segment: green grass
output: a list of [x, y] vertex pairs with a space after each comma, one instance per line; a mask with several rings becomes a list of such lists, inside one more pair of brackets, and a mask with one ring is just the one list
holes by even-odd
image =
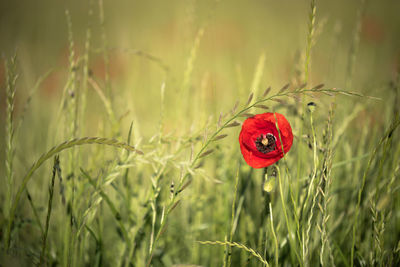
[[[214, 1], [157, 2], [157, 10], [144, 1], [108, 3], [100, 0], [53, 9], [50, 2], [39, 3], [44, 15], [29, 13], [11, 4], [7, 6], [23, 23], [0, 28], [0, 32], [8, 41], [0, 46], [5, 51], [4, 68], [0, 68], [1, 94], [1, 176], [4, 180], [0, 190], [0, 266], [379, 266], [400, 266], [400, 173], [399, 94], [400, 90], [398, 20], [390, 11], [400, 7], [395, 3], [329, 3], [312, 0], [292, 3], [294, 9], [286, 9], [283, 3], [270, 2]], [[266, 169], [253, 169], [245, 163], [240, 152], [238, 138], [242, 121], [254, 114], [275, 111], [284, 114], [291, 124], [295, 136], [293, 146], [283, 159]], [[42, 24], [42, 46], [37, 46], [30, 32]], [[4, 21], [11, 21], [12, 16], [4, 15]]]

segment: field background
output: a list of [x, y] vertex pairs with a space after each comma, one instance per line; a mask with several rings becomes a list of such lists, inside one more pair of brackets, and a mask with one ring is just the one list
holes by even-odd
[[[0, 266], [209, 266], [400, 266], [400, 147], [399, 143], [400, 31], [400, 1], [266, 1], [173, 0], [169, 1], [24, 1], [0, 1], [0, 174], [2, 178], [0, 189]], [[262, 102], [269, 110], [283, 113], [291, 124], [295, 137], [293, 147], [283, 160], [266, 171], [253, 169], [246, 165], [240, 153], [238, 138], [240, 127], [226, 127], [225, 122], [244, 121], [243, 113], [262, 113], [266, 110], [249, 106], [266, 98], [273, 98]], [[41, 155], [62, 142], [82, 137], [103, 137], [109, 139], [81, 139], [48, 154], [31, 175], [28, 171]], [[140, 151], [129, 151], [110, 139], [130, 144]], [[265, 98], [263, 93], [270, 85], [271, 90]], [[230, 112], [238, 100], [238, 108]], [[306, 105], [314, 101], [315, 108]], [[289, 83], [287, 90], [279, 90]]]

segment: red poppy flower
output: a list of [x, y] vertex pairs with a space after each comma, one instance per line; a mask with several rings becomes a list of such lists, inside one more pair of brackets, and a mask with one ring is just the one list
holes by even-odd
[[[293, 136], [291, 127], [288, 121], [282, 114], [276, 113], [265, 113], [261, 114], [258, 114], [245, 120], [242, 127], [239, 137], [241, 152], [247, 164], [254, 168], [263, 168], [273, 164], [282, 158], [291, 148], [293, 141]], [[282, 139], [284, 153], [283, 154], [281, 141]], [[277, 121], [278, 128], [276, 125]]]

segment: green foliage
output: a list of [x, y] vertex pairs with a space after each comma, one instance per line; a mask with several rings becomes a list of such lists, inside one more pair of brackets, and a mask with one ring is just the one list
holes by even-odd
[[[397, 68], [394, 79], [387, 67], [392, 65], [391, 57], [398, 52], [394, 35], [399, 26], [385, 29], [388, 40], [372, 45], [368, 43], [370, 22], [363, 20], [372, 9], [362, 0], [358, 6], [325, 3], [313, 0], [293, 3], [298, 11], [282, 11], [282, 3], [272, 3], [267, 17], [263, 3], [243, 3], [239, 1], [189, 1], [167, 5], [159, 0], [163, 13], [144, 19], [141, 13], [156, 12], [142, 1], [132, 10], [139, 26], [143, 20], [159, 32], [133, 25], [124, 30], [115, 10], [124, 13], [123, 7], [101, 1], [89, 1], [84, 15], [79, 18], [74, 4], [65, 13], [63, 29], [53, 29], [53, 33], [61, 32], [68, 55], [61, 66], [51, 66], [52, 71], [44, 71], [29, 64], [36, 57], [23, 51], [34, 47], [28, 44], [5, 64], [4, 92], [5, 98], [1, 146], [4, 159], [1, 171], [5, 186], [0, 187], [0, 266], [226, 266], [400, 266], [400, 193], [400, 157], [399, 110], [400, 76]], [[253, 169], [246, 165], [240, 153], [238, 138], [241, 123], [247, 118], [261, 112], [278, 112], [284, 114], [291, 124], [295, 137], [292, 149], [277, 163], [263, 170]], [[282, 16], [294, 23], [298, 15], [303, 28], [299, 42], [293, 42], [294, 30], [289, 30], [282, 36]], [[333, 21], [330, 7], [349, 10], [352, 23]], [[291, 58], [285, 58], [287, 50], [279, 45], [266, 46], [259, 43], [275, 42], [276, 36], [290, 44]], [[259, 21], [266, 16], [271, 24], [262, 20], [269, 34], [260, 34]], [[50, 44], [44, 58], [56, 65]], [[380, 64], [367, 64], [374, 52]], [[134, 43], [127, 37], [131, 29], [136, 34]], [[348, 46], [340, 47], [338, 39], [349, 33], [343, 41]], [[123, 42], [138, 45], [134, 49], [125, 47]], [[169, 17], [171, 25], [161, 28]], [[338, 22], [346, 26], [338, 29]]]

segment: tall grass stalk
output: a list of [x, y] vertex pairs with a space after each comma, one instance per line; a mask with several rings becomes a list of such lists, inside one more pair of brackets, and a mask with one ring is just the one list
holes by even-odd
[[48, 207], [46, 219], [45, 228], [42, 239], [42, 250], [40, 256], [40, 261], [39, 265], [44, 265], [45, 263], [45, 256], [47, 243], [47, 239], [50, 222], [50, 219], [52, 210], [52, 206], [54, 189], [55, 178], [59, 168], [60, 168], [59, 164], [60, 164], [58, 156], [55, 156], [53, 166], [52, 176], [50, 185], [49, 190], [49, 194]]
[[308, 84], [309, 76], [309, 70], [311, 54], [311, 50], [315, 31], [316, 9], [316, 0], [311, 0], [308, 27], [307, 42], [305, 55], [304, 76], [304, 82]]
[[[376, 3], [360, 0], [354, 5], [329, 4], [315, 0], [293, 4], [297, 11], [306, 7], [306, 29], [303, 48], [296, 47], [295, 42], [280, 46], [296, 37], [296, 30], [286, 28], [284, 39], [267, 36], [288, 23], [296, 23], [298, 17], [286, 10], [284, 16], [265, 16], [264, 4], [238, 5], [192, 0], [182, 6], [159, 3], [164, 13], [153, 10], [149, 4], [116, 4], [100, 0], [89, 0], [86, 11], [78, 12], [74, 3], [70, 5], [58, 24], [46, 26], [45, 33], [65, 32], [65, 42], [42, 42], [37, 46], [29, 33], [44, 34], [28, 23], [17, 24], [9, 23], [2, 35], [17, 33], [23, 41], [22, 54], [7, 61], [4, 68], [0, 67], [0, 82], [4, 81], [2, 102], [4, 127], [2, 149], [4, 187], [0, 188], [0, 247], [0, 265], [9, 266], [29, 265], [74, 267], [83, 266], [261, 266], [399, 266], [400, 251], [398, 219], [400, 166], [399, 125], [400, 76], [392, 61], [397, 50], [394, 34], [398, 26], [393, 24], [385, 2], [370, 14]], [[280, 112], [290, 121], [294, 137], [291, 151], [283, 151], [282, 159], [263, 171], [255, 169], [244, 163], [237, 136], [245, 119], [264, 112]], [[281, 84], [283, 79], [290, 81], [280, 89], [260, 91], [265, 85], [266, 71], [271, 84]], [[41, 75], [51, 62], [64, 62], [64, 67], [59, 66]], [[348, 9], [333, 20], [327, 20], [340, 7]], [[273, 68], [268, 70], [264, 51], [273, 51], [275, 55], [267, 60]], [[15, 45], [5, 37], [4, 53]], [[313, 78], [323, 80], [327, 85], [311, 86]], [[362, 86], [362, 93], [347, 91], [354, 85]], [[50, 179], [43, 165], [53, 167]], [[282, 136], [276, 120], [275, 125], [283, 148]], [[61, 164], [58, 157], [64, 150], [66, 159]], [[379, 101], [364, 94], [375, 94], [384, 101]], [[37, 158], [34, 151], [44, 149], [44, 153]], [[111, 138], [83, 137], [92, 134]], [[398, 74], [389, 82], [390, 71]], [[278, 52], [289, 50], [289, 57]], [[269, 5], [274, 11], [280, 4]], [[105, 144], [122, 150], [109, 149]], [[81, 148], [86, 144], [101, 144]], [[342, 83], [346, 88], [335, 88]]]
[[306, 261], [306, 265], [308, 266], [310, 258], [309, 251], [310, 234], [312, 226], [312, 221], [314, 213], [314, 209], [316, 204], [316, 200], [319, 192], [314, 192], [315, 183], [319, 183], [319, 181], [315, 182], [317, 175], [317, 171], [319, 163], [317, 152], [317, 140], [315, 131], [314, 127], [313, 116], [313, 111], [314, 107], [312, 105], [310, 108], [310, 123], [312, 135], [313, 149], [313, 170], [309, 184], [307, 192], [306, 199], [304, 203], [304, 206], [308, 207], [309, 197], [313, 196], [311, 205], [310, 209], [310, 213], [307, 222], [307, 226], [304, 249], [305, 248], [303, 257], [304, 257]]
[[14, 172], [13, 168], [14, 162], [14, 122], [14, 107], [16, 87], [16, 82], [18, 77], [16, 73], [16, 55], [10, 59], [10, 61], [5, 63], [6, 75], [6, 99], [7, 103], [6, 118], [6, 148], [5, 146], [6, 154], [6, 159], [5, 163], [6, 171], [6, 199], [5, 204], [2, 208], [8, 213], [9, 217], [12, 203], [12, 197], [14, 190]]
[[284, 216], [286, 224], [288, 235], [287, 237], [289, 241], [291, 247], [297, 259], [300, 266], [303, 266], [303, 262], [297, 250], [297, 247], [295, 243], [294, 235], [292, 232], [292, 222], [289, 220], [288, 213], [285, 202], [286, 202], [286, 199], [284, 195], [282, 184], [282, 179], [280, 171], [280, 170], [279, 166], [277, 169], [278, 179], [279, 189], [279, 193], [281, 201], [282, 209]]
[[318, 188], [322, 198], [321, 202], [320, 209], [322, 215], [320, 225], [322, 225], [317, 227], [320, 231], [321, 237], [320, 262], [321, 266], [325, 266], [326, 260], [325, 251], [326, 247], [331, 261], [330, 264], [331, 266], [335, 266], [334, 258], [332, 252], [329, 235], [328, 226], [328, 221], [331, 216], [329, 212], [328, 207], [329, 203], [332, 199], [330, 190], [332, 182], [332, 166], [333, 156], [332, 143], [333, 131], [332, 127], [334, 115], [334, 108], [335, 106], [333, 102], [330, 107], [329, 115], [327, 125], [324, 134], [324, 143], [326, 150], [324, 157], [323, 167], [321, 175], [322, 175], [321, 183]]
[[12, 228], [16, 210], [22, 194], [25, 189], [28, 182], [31, 178], [35, 171], [48, 159], [59, 153], [64, 150], [77, 146], [88, 144], [96, 144], [107, 145], [119, 148], [122, 148], [133, 151], [137, 153], [142, 153], [142, 152], [127, 144], [113, 139], [94, 137], [84, 137], [86, 138], [75, 139], [68, 141], [62, 143], [54, 147], [44, 154], [33, 164], [24, 177], [22, 182], [18, 189], [14, 200], [11, 207], [10, 214], [6, 236], [5, 240], [6, 244], [6, 248], [9, 249], [10, 245], [10, 240]]
[[102, 54], [103, 52], [104, 70], [105, 76], [106, 92], [107, 98], [111, 100], [112, 102], [112, 97], [111, 88], [109, 59], [108, 48], [108, 43], [105, 24], [104, 9], [104, 4], [103, 0], [99, 0], [98, 2], [99, 12], [99, 21], [101, 28]]
[[351, 88], [352, 86], [352, 81], [354, 73], [356, 60], [359, 47], [361, 31], [362, 23], [362, 19], [363, 19], [366, 7], [366, 0], [360, 0], [360, 5], [357, 12], [356, 19], [356, 23], [353, 35], [353, 39], [351, 45], [349, 55], [349, 59], [347, 67], [346, 88]]
[[[232, 201], [231, 214], [231, 221], [229, 235], [229, 242], [232, 242], [234, 233], [236, 228], [235, 225], [235, 218], [237, 215], [236, 207], [237, 195], [239, 180], [239, 169], [240, 165], [239, 164], [236, 173], [236, 179], [235, 183], [234, 196]], [[231, 246], [227, 246], [224, 259], [223, 264], [224, 267], [230, 267], [231, 263], [231, 255], [232, 249], [231, 251]]]
[[389, 128], [384, 134], [375, 148], [369, 159], [368, 163], [363, 175], [361, 185], [358, 193], [356, 206], [352, 231], [352, 240], [350, 260], [350, 266], [353, 267], [354, 265], [354, 259], [356, 239], [356, 236], [358, 224], [358, 219], [360, 211], [361, 205], [362, 196], [364, 189], [366, 183], [367, 175], [370, 171], [371, 165], [377, 154], [382, 145], [392, 134], [400, 124], [400, 118], [398, 115], [393, 121]]
[[255, 97], [259, 97], [259, 91], [261, 79], [263, 75], [265, 63], [266, 56], [264, 51], [260, 56], [256, 67], [255, 70], [254, 75], [251, 86], [251, 93], [252, 91]]
[[279, 246], [276, 234], [274, 228], [273, 218], [273, 214], [271, 202], [269, 203], [270, 215], [270, 220], [271, 230], [273, 237], [275, 248], [275, 257], [274, 255], [275, 261], [275, 266], [279, 266]]
[[204, 27], [200, 27], [197, 33], [192, 47], [191, 48], [189, 56], [187, 60], [186, 68], [183, 77], [182, 87], [180, 91], [182, 92], [183, 96], [181, 100], [183, 100], [182, 104], [183, 112], [185, 112], [189, 117], [193, 117], [191, 103], [195, 102], [194, 101], [191, 86], [191, 82], [193, 70], [198, 53], [201, 41], [205, 31]]
[[[83, 65], [82, 84], [81, 97], [80, 110], [79, 114], [80, 116], [79, 120], [82, 122], [85, 121], [85, 114], [87, 103], [87, 96], [88, 86], [90, 57], [91, 47], [92, 32], [91, 23], [91, 19], [93, 15], [93, 11], [92, 6], [93, 5], [92, 0], [90, 0], [89, 3], [90, 7], [88, 13], [89, 23], [87, 27], [86, 33], [85, 50], [83, 58]], [[82, 126], [80, 130], [80, 134], [85, 134], [83, 133], [82, 132], [83, 128]]]
[[[165, 210], [165, 214], [162, 221], [161, 221], [159, 229], [154, 239], [153, 246], [150, 250], [147, 265], [150, 265], [154, 248], [162, 233], [164, 232], [167, 220], [171, 212], [178, 204], [180, 200], [176, 200], [179, 193], [186, 188], [187, 183], [187, 179], [189, 179], [194, 171], [197, 163], [200, 159], [212, 153], [214, 151], [210, 149], [206, 151], [209, 146], [221, 132], [224, 129], [231, 127], [239, 126], [240, 124], [234, 121], [239, 117], [245, 115], [248, 110], [264, 102], [284, 96], [292, 96], [298, 94], [318, 93], [337, 94], [343, 94], [353, 96], [363, 96], [358, 93], [345, 91], [337, 89], [327, 89], [316, 87], [309, 89], [301, 88], [290, 91], [279, 92], [276, 94], [266, 98], [262, 98], [255, 101], [236, 113], [222, 124], [204, 143], [189, 165], [189, 170], [184, 173], [181, 177], [177, 188], [178, 195], [177, 193], [173, 194]], [[291, 226], [286, 210], [285, 199], [281, 190], [281, 198], [287, 227], [290, 232]], [[299, 262], [302, 262], [296, 249], [293, 250]], [[291, 234], [288, 239], [292, 241], [291, 246], [295, 248], [294, 240]], [[282, 185], [280, 181], [280, 190]]]

